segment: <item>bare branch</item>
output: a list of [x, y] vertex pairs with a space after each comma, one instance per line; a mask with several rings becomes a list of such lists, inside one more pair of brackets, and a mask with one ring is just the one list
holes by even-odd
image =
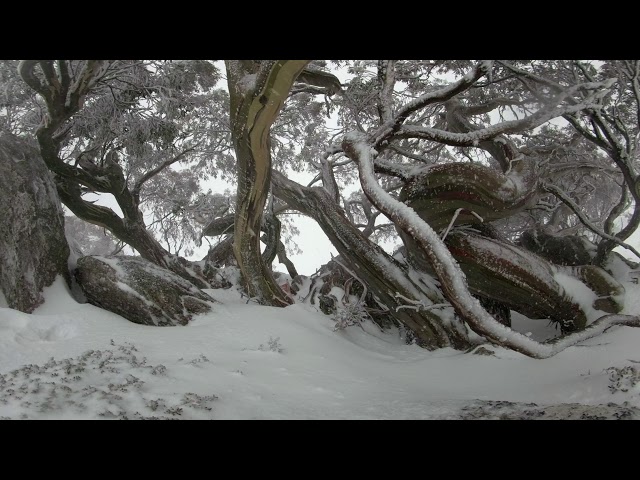
[[184, 158], [185, 155], [195, 150], [199, 144], [184, 150], [177, 155], [173, 157], [166, 160], [153, 169], [144, 174], [136, 183], [131, 193], [139, 204], [140, 191], [143, 184], [156, 175], [168, 167]]
[[578, 217], [583, 224], [593, 232], [604, 238], [613, 242], [630, 251], [640, 258], [640, 253], [636, 249], [614, 236], [608, 234], [593, 224], [584, 214], [571, 198], [559, 188], [557, 186], [546, 183], [542, 185], [544, 189], [555, 195], [567, 205]]

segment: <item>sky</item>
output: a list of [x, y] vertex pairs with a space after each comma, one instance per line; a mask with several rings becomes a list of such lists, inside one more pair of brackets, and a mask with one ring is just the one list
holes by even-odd
[[[136, 325], [117, 315], [88, 304], [75, 303], [61, 278], [45, 290], [45, 303], [32, 314], [17, 312], [0, 303], [0, 419], [155, 419], [203, 420], [224, 419], [525, 419], [640, 418], [639, 328], [615, 327], [603, 335], [570, 348], [549, 359], [537, 360], [489, 344], [477, 353], [457, 351], [447, 348], [431, 352], [405, 343], [396, 329], [381, 331], [370, 321], [335, 332], [335, 320], [318, 312], [315, 306], [299, 302], [283, 309], [246, 303], [235, 289], [207, 291], [216, 302], [210, 313], [197, 316], [186, 326], [160, 327]], [[541, 340], [558, 334], [545, 320], [531, 321], [515, 314], [514, 327]], [[625, 313], [640, 313], [640, 286], [626, 283], [628, 291]]]

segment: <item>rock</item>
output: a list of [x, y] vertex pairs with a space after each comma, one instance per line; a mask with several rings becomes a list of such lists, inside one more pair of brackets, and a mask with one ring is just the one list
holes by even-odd
[[43, 288], [51, 285], [58, 275], [62, 275], [69, 285], [71, 279], [68, 266], [69, 248], [65, 237], [63, 213], [53, 178], [36, 148], [24, 140], [5, 132], [0, 134], [0, 285], [9, 307], [29, 314], [44, 301], [42, 294]]
[[213, 299], [190, 282], [169, 271], [140, 258], [121, 256], [109, 257], [88, 256], [78, 259], [75, 276], [89, 303], [117, 314], [132, 322], [147, 325], [163, 326], [186, 325], [194, 315], [210, 311]]

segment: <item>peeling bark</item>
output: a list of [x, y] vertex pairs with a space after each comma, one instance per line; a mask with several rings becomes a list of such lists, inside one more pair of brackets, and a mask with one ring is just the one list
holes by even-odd
[[277, 306], [285, 306], [291, 304], [291, 299], [278, 285], [262, 259], [260, 249], [260, 232], [263, 212], [269, 190], [271, 173], [270, 128], [283, 105], [296, 78], [309, 61], [291, 61], [281, 60], [275, 62], [227, 61], [227, 68], [231, 106], [232, 137], [238, 164], [238, 184], [234, 234], [234, 252], [249, 294], [263, 304]]

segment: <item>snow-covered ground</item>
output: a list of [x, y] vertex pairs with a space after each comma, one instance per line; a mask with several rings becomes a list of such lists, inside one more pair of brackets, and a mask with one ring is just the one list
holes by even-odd
[[[499, 418], [640, 418], [640, 329], [620, 326], [546, 360], [535, 360], [501, 348], [487, 345], [482, 354], [444, 349], [432, 352], [402, 342], [397, 331], [381, 331], [371, 322], [334, 332], [335, 321], [308, 305], [299, 303], [283, 309], [247, 304], [234, 289], [208, 291], [218, 302], [211, 313], [197, 317], [186, 327], [156, 327], [136, 325], [116, 315], [87, 304], [77, 304], [70, 296], [60, 279], [45, 292], [46, 302], [31, 315], [0, 307], [0, 418], [29, 419], [171, 418], [176, 419], [420, 419]], [[531, 321], [515, 314], [514, 326], [540, 340], [557, 334], [545, 321]], [[623, 313], [640, 314], [640, 286], [627, 284], [627, 304]]]

